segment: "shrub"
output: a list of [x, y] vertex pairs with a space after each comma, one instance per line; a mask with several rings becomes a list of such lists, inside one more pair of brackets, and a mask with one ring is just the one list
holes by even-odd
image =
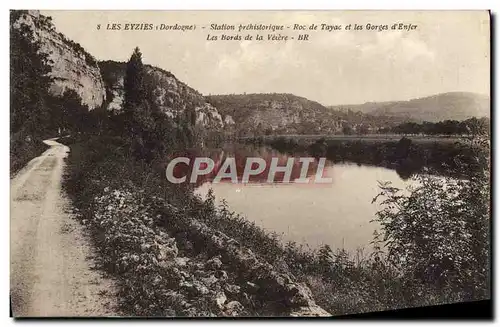
[[387, 183], [381, 184], [382, 210], [377, 213], [376, 221], [381, 224], [389, 262], [402, 274], [412, 281], [430, 285], [441, 290], [449, 288], [460, 294], [463, 300], [482, 299], [489, 297], [489, 228], [490, 224], [489, 201], [489, 176], [488, 167], [484, 167], [481, 171], [469, 170], [469, 177], [461, 179], [426, 175], [418, 175], [414, 179], [418, 185], [405, 191], [393, 187]]

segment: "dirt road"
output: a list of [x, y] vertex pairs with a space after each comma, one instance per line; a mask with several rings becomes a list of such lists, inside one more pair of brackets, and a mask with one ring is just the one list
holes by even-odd
[[65, 164], [64, 159], [67, 155], [69, 148], [52, 139], [44, 141], [50, 148], [41, 155], [28, 163], [11, 181], [10, 246], [10, 266], [11, 304], [14, 317], [67, 316], [115, 316], [114, 288], [113, 283], [101, 275], [99, 271], [93, 269], [92, 250], [83, 228], [68, 212], [69, 203], [61, 188], [61, 183]]

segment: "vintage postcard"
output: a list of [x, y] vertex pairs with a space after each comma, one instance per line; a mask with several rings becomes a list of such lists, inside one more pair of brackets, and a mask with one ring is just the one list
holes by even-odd
[[[490, 225], [490, 13], [486, 11], [78, 11], [11, 10], [10, 15], [10, 297], [12, 317], [334, 317], [375, 312], [421, 307], [431, 308], [452, 303], [490, 304]], [[466, 315], [466, 310], [454, 310], [455, 315]]]

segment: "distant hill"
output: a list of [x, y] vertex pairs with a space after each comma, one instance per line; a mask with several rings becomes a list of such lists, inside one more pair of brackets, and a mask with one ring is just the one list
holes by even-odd
[[230, 115], [234, 120], [238, 130], [243, 134], [258, 134], [274, 132], [285, 133], [311, 133], [317, 130], [330, 129], [335, 122], [333, 121], [332, 112], [322, 105], [316, 102], [290, 94], [274, 94], [249, 94], [227, 95], [219, 95], [207, 96], [207, 101], [217, 108], [222, 115]]
[[411, 121], [419, 122], [426, 121], [435, 122], [445, 120], [464, 120], [473, 117], [490, 117], [490, 99], [488, 96], [467, 92], [451, 92], [405, 101], [377, 102], [372, 102], [356, 105], [350, 105], [330, 106], [329, 108], [335, 110], [344, 110], [348, 108], [354, 111], [358, 111], [377, 116], [389, 116], [396, 117]]
[[395, 125], [404, 121], [398, 118], [388, 117], [381, 115], [376, 116], [350, 110], [333, 110], [326, 107], [317, 102], [291, 94], [281, 94], [277, 93], [265, 94], [253, 94], [214, 95], [206, 97], [207, 101], [217, 108], [222, 115], [229, 115], [234, 119], [237, 129], [243, 134], [267, 134], [271, 133], [288, 134], [294, 133], [303, 134], [334, 133], [338, 134], [342, 133], [346, 125], [355, 128], [364, 125], [364, 129]]

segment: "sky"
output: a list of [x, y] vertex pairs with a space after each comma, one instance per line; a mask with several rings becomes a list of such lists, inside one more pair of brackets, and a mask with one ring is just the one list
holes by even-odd
[[[143, 54], [143, 62], [169, 70], [179, 79], [203, 94], [275, 93], [290, 93], [316, 101], [324, 105], [357, 104], [366, 102], [404, 100], [446, 92], [473, 92], [490, 95], [490, 38], [489, 15], [487, 11], [295, 11], [40, 11], [44, 15], [52, 17], [56, 29], [80, 44], [98, 60], [128, 61], [134, 47], [138, 46]], [[235, 31], [210, 31], [210, 24], [246, 25], [250, 23], [284, 25], [286, 30], [274, 33], [295, 36], [295, 40], [283, 41], [207, 41], [207, 35], [236, 35]], [[125, 23], [160, 25], [197, 25], [194, 31], [167, 31], [163, 30], [137, 31], [123, 30]], [[414, 24], [417, 28], [409, 31], [389, 29], [394, 23]], [[293, 24], [309, 26], [314, 23], [320, 27], [314, 31], [293, 31]], [[321, 24], [342, 26], [341, 31], [321, 31]], [[388, 31], [366, 30], [367, 24], [389, 26]], [[345, 30], [345, 25], [363, 25], [363, 30]], [[303, 33], [309, 34], [309, 41], [297, 41], [297, 35]], [[121, 24], [122, 30], [107, 30], [106, 25]], [[267, 38], [268, 31], [255, 32], [251, 35], [259, 34]]]

